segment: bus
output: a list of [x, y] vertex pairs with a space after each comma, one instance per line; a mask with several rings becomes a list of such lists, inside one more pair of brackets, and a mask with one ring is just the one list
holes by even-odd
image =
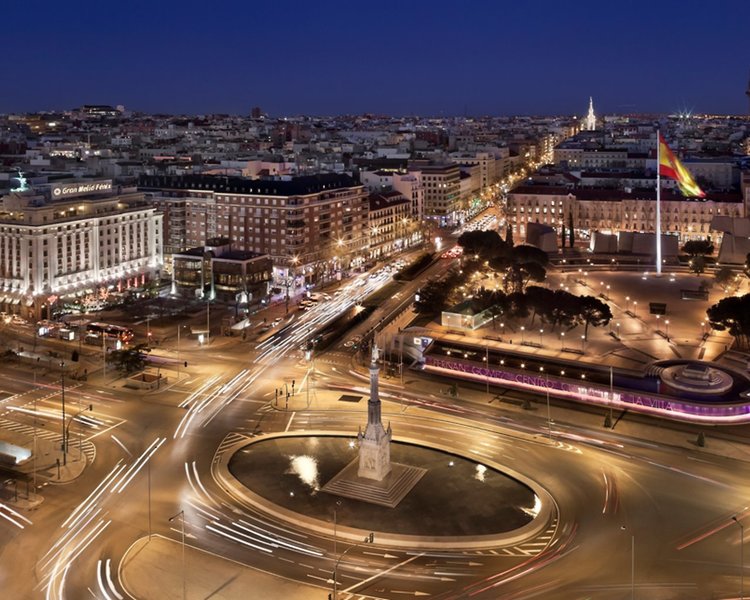
[[123, 343], [129, 343], [134, 338], [134, 333], [130, 328], [99, 322], [88, 323], [86, 327], [89, 336], [94, 335], [98, 338], [104, 337], [106, 338], [118, 340]]

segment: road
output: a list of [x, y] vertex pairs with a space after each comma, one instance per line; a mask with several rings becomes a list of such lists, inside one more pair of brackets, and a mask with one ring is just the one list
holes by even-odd
[[[350, 357], [338, 350], [315, 359], [315, 387], [307, 403], [311, 367], [299, 352], [311, 333], [381, 281], [370, 278], [302, 315], [294, 314], [256, 346], [217, 339], [212, 347], [185, 346], [180, 352], [191, 365], [181, 382], [154, 395], [129, 392], [112, 379], [73, 384], [65, 391], [68, 407], [92, 404], [91, 423], [75, 422], [70, 431], [84, 433], [80, 443], [95, 446], [93, 462], [72, 485], [43, 485], [44, 502], [27, 516], [31, 522], [22, 529], [6, 519], [0, 522], [0, 577], [6, 597], [115, 598], [125, 594], [117, 570], [130, 544], [150, 532], [180, 540], [183, 521], [188, 542], [250, 566], [322, 588], [321, 597], [330, 589], [333, 566], [342, 551], [332, 535], [315, 534], [239, 503], [214, 481], [212, 466], [217, 454], [242, 437], [278, 431], [334, 430], [355, 432], [363, 422], [363, 409], [347, 410], [325, 399], [326, 393], [367, 389], [364, 376], [353, 371]], [[467, 390], [459, 402], [439, 394], [440, 383], [409, 372], [405, 384], [383, 380], [384, 415], [395, 431], [444, 445], [462, 455], [504, 464], [535, 479], [555, 497], [559, 518], [540, 538], [518, 546], [468, 552], [435, 552], [394, 550], [377, 544], [352, 550], [340, 564], [339, 586], [348, 596], [395, 599], [428, 595], [433, 598], [629, 598], [633, 585], [638, 597], [696, 599], [739, 595], [739, 533], [733, 515], [743, 522], [749, 510], [743, 499], [749, 469], [744, 461], [694, 452], [616, 432], [604, 432], [573, 411], [549, 424], [540, 411], [521, 411], [487, 403], [483, 392]], [[3, 370], [2, 428], [32, 427], [35, 418], [44, 431], [61, 427], [61, 388], [58, 373], [35, 374], [30, 371]], [[277, 400], [277, 389], [288, 390], [292, 379], [298, 384], [289, 409]], [[163, 590], [162, 598], [179, 597], [181, 589]]]

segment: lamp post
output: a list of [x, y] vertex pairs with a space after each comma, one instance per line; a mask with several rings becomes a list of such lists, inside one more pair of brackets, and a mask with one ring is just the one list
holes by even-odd
[[669, 325], [670, 321], [669, 320], [665, 320], [665, 331], [668, 342], [669, 340]]
[[744, 600], [744, 525], [740, 522], [736, 516], [733, 516], [732, 519], [740, 528], [740, 600]]
[[[93, 411], [93, 405], [89, 404], [88, 406], [80, 410], [72, 416], [70, 418], [65, 426], [64, 439], [66, 441], [69, 437], [69, 429], [71, 424], [81, 413], [87, 411], [85, 410]], [[81, 436], [79, 431], [79, 453], [82, 453], [82, 441]]]
[[336, 562], [334, 567], [333, 574], [333, 591], [332, 600], [338, 600], [337, 575], [338, 568], [341, 561], [346, 554], [350, 551], [364, 544], [373, 543], [374, 539], [374, 533], [371, 532], [362, 542], [359, 542], [347, 548], [341, 555]]
[[169, 518], [168, 520], [171, 524], [177, 517], [180, 517], [181, 523], [181, 534], [182, 556], [182, 563], [183, 585], [183, 592], [182, 596], [184, 600], [186, 599], [186, 577], [185, 554], [185, 540], [184, 517], [184, 510], [180, 510], [177, 514]]
[[543, 336], [544, 330], [542, 329], [539, 330], [540, 340], [540, 346], [544, 345], [543, 344]]
[[[548, 433], [549, 441], [552, 442], [551, 423], [550, 396], [549, 393], [549, 379], [545, 374], [545, 381], [546, 399], [547, 407], [548, 429]], [[540, 371], [544, 373], [544, 367], [540, 367]]]
[[490, 394], [489, 389], [489, 364], [488, 349], [488, 345], [486, 345], [485, 348], [485, 359], [486, 381], [486, 392], [488, 399]]
[[63, 461], [64, 467], [67, 463], [67, 452], [66, 429], [65, 404], [64, 370], [64, 362], [62, 361], [60, 362], [61, 374], [61, 393], [62, 415], [62, 439]]
[[210, 343], [210, 293], [207, 299], [207, 308], [206, 319], [207, 317], [206, 326], [206, 347], [208, 347]]
[[525, 326], [521, 326], [520, 328], [522, 337], [522, 342], [520, 343], [524, 344], [525, 342]]
[[581, 335], [581, 345], [582, 353], [585, 353], [585, 347], [586, 337], [585, 335]]
[[[631, 600], [635, 600], [635, 587], [634, 583], [635, 565], [635, 538], [634, 534], [631, 534]], [[623, 531], [627, 531], [627, 529], [624, 525], [619, 528]]]
[[565, 333], [566, 332], [562, 332], [560, 333], [561, 345], [561, 351], [564, 349]]

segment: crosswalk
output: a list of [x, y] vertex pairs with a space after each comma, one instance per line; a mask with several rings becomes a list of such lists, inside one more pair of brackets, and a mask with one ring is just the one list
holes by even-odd
[[[33, 437], [35, 428], [29, 425], [5, 419], [0, 418], [0, 428], [30, 437]], [[40, 438], [52, 441], [56, 446], [60, 446], [62, 441], [62, 435], [42, 428], [36, 428], [36, 435]], [[96, 457], [96, 447], [93, 442], [86, 440], [81, 442], [81, 448], [89, 463], [93, 463]], [[77, 446], [79, 443], [75, 435], [70, 434], [68, 440], [69, 447]]]
[[520, 558], [536, 556], [549, 546], [552, 541], [557, 528], [557, 518], [554, 518], [545, 531], [540, 535], [530, 540], [514, 546], [494, 549], [476, 551], [471, 554], [480, 556], [487, 555], [506, 557], [516, 557]]
[[223, 439], [219, 445], [214, 455], [213, 462], [214, 464], [218, 463], [226, 449], [241, 441], [246, 440], [251, 438], [251, 436], [236, 432], [229, 432]]

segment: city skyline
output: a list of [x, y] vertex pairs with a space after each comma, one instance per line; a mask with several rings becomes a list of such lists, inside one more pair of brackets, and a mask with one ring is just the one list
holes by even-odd
[[6, 33], [6, 44], [17, 51], [4, 68], [7, 85], [0, 103], [0, 113], [68, 110], [83, 104], [120, 104], [138, 112], [180, 114], [248, 114], [254, 105], [273, 116], [361, 114], [451, 116], [584, 114], [591, 95], [598, 114], [698, 112], [747, 115], [748, 60], [742, 45], [741, 2], [722, 2], [722, 10], [703, 10], [700, 3], [635, 3], [626, 16], [620, 7], [580, 1], [573, 9], [548, 2], [537, 3], [534, 14], [524, 7], [473, 2], [457, 13], [449, 3], [409, 4], [383, 3], [374, 13], [358, 12], [338, 1], [295, 6], [291, 14], [275, 7], [232, 4], [208, 11], [203, 4], [130, 2], [127, 11], [115, 15], [98, 11], [92, 3], [79, 3], [76, 12], [52, 2], [41, 2], [39, 15], [30, 21], [19, 3], [6, 8], [7, 21], [17, 25]]

